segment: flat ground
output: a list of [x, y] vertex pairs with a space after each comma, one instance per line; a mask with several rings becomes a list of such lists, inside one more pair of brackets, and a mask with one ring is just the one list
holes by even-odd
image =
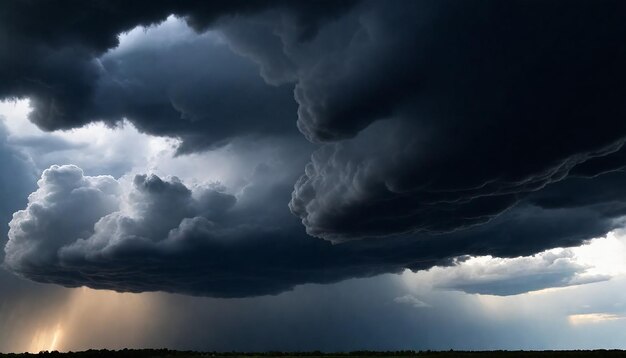
[[368, 351], [344, 353], [331, 353], [309, 352], [296, 353], [291, 352], [245, 353], [227, 352], [209, 352], [175, 351], [163, 349], [147, 349], [145, 350], [122, 350], [118, 351], [100, 350], [92, 350], [81, 352], [70, 352], [66, 353], [52, 352], [41, 352], [37, 354], [20, 353], [0, 354], [0, 358], [34, 357], [83, 358], [93, 357], [98, 358], [112, 357], [116, 358], [145, 357], [174, 357], [178, 358], [193, 357], [232, 358], [269, 358], [273, 357], [288, 358], [349, 358], [366, 357], [370, 358], [381, 357], [435, 357], [439, 358], [456, 357], [471, 358], [494, 357], [509, 357], [513, 358], [534, 357], [548, 358], [555, 357], [626, 357], [626, 351], [619, 350], [567, 351], [449, 351], [410, 351], [388, 352], [372, 352]]

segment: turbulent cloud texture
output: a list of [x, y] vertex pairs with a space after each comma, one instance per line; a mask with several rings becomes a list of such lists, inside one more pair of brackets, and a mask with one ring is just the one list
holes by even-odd
[[323, 69], [325, 76], [304, 70], [315, 81], [299, 80], [295, 90], [299, 105], [299, 127], [310, 138], [322, 141], [353, 138], [319, 149], [296, 186], [290, 207], [301, 217], [310, 234], [337, 242], [374, 236], [383, 237], [408, 233], [441, 233], [486, 223], [531, 193], [559, 181], [585, 165], [592, 175], [622, 168], [623, 160], [597, 160], [619, 151], [625, 134], [623, 101], [626, 75], [620, 63], [626, 54], [619, 44], [626, 30], [619, 17], [605, 14], [622, 11], [623, 3], [605, 2], [606, 7], [597, 7], [591, 2], [578, 2], [573, 7], [561, 2], [485, 2], [480, 3], [414, 2], [404, 7], [365, 2], [360, 16], [339, 51], [325, 51], [312, 68]]
[[[54, 166], [44, 171], [37, 191], [30, 195], [27, 209], [17, 212], [10, 224], [9, 241], [5, 249], [5, 264], [12, 270], [38, 282], [52, 282], [68, 286], [86, 286], [126, 291], [161, 290], [215, 296], [242, 296], [256, 294], [277, 293], [299, 283], [333, 281], [356, 274], [363, 262], [341, 263], [341, 255], [332, 254], [329, 244], [309, 238], [298, 230], [297, 222], [286, 220], [289, 211], [276, 212], [271, 205], [257, 206], [272, 196], [272, 181], [263, 185], [263, 167], [258, 168], [256, 182], [243, 190], [239, 198], [225, 192], [217, 185], [203, 185], [190, 189], [175, 178], [164, 180], [156, 176], [137, 175], [127, 182], [106, 176], [85, 176], [77, 166]], [[373, 266], [368, 269], [373, 274], [387, 271]]]
[[[291, 21], [294, 30], [302, 40], [314, 35], [318, 26], [349, 8], [352, 1], [322, 1], [312, 4], [287, 1], [218, 1], [209, 3], [202, 1], [177, 2], [165, 0], [140, 2], [130, 5], [122, 1], [87, 3], [77, 1], [61, 4], [53, 0], [36, 3], [10, 1], [0, 6], [0, 46], [3, 50], [0, 56], [0, 98], [30, 98], [33, 109], [29, 119], [45, 130], [75, 128], [90, 122], [103, 120], [114, 124], [127, 117], [139, 128], [152, 134], [187, 137], [189, 146], [208, 146], [232, 136], [235, 130], [242, 134], [254, 133], [261, 128], [271, 129], [286, 127], [282, 121], [289, 112], [295, 119], [295, 108], [290, 108], [291, 89], [266, 87], [243, 58], [235, 57], [203, 36], [195, 38], [179, 38], [177, 43], [155, 42], [150, 54], [142, 53], [142, 49], [101, 57], [107, 50], [117, 46], [119, 35], [138, 26], [158, 24], [174, 13], [199, 32], [203, 31], [218, 18], [262, 11], [273, 8], [280, 9]], [[252, 113], [260, 120], [250, 121]], [[282, 105], [275, 105], [279, 97]]]
[[[529, 205], [515, 208], [493, 220], [491, 224], [445, 235], [427, 235], [389, 240], [365, 240], [336, 245], [307, 236], [279, 199], [288, 198], [288, 180], [277, 182], [271, 167], [260, 165], [255, 170], [253, 180], [238, 193], [229, 193], [217, 184], [199, 184], [189, 187], [175, 178], [163, 179], [153, 175], [140, 175], [116, 179], [106, 176], [85, 176], [80, 168], [73, 166], [54, 166], [44, 171], [37, 191], [30, 195], [27, 208], [16, 213], [10, 224], [9, 242], [5, 248], [5, 265], [22, 276], [41, 282], [50, 282], [72, 287], [84, 286], [134, 292], [159, 290], [222, 297], [236, 297], [278, 293], [304, 283], [322, 283], [389, 272], [400, 272], [406, 268], [417, 270], [453, 263], [452, 258], [463, 255], [493, 255], [513, 257], [532, 254], [550, 247], [575, 245], [588, 238], [601, 235], [617, 225], [613, 220], [599, 216], [596, 211], [588, 207], [547, 209]], [[550, 283], [569, 282], [578, 267], [565, 265], [565, 269], [554, 271]]]
[[[319, 145], [301, 174], [304, 164], [294, 159], [283, 165], [259, 164], [241, 191], [211, 183], [194, 183], [148, 175], [114, 177], [85, 175], [77, 166], [53, 166], [45, 171], [25, 210], [18, 212], [11, 223], [5, 263], [12, 270], [37, 281], [129, 291], [160, 290], [217, 296], [242, 296], [280, 292], [302, 283], [321, 282], [449, 264], [462, 255], [521, 256], [560, 246], [572, 246], [621, 226], [626, 209], [625, 173], [626, 110], [623, 103], [626, 92], [624, 3], [620, 1], [577, 1], [389, 2], [364, 0], [344, 2], [241, 1], [219, 2], [76, 3], [62, 10], [55, 2], [7, 2], [0, 6], [0, 50], [0, 75], [0, 98], [30, 97], [33, 110], [29, 119], [45, 130], [73, 128], [99, 120], [112, 126], [126, 119], [144, 133], [181, 139], [180, 154], [223, 148], [237, 140], [260, 146], [254, 139], [288, 137], [297, 126], [304, 138]], [[572, 273], [562, 269], [551, 282], [558, 284]]]

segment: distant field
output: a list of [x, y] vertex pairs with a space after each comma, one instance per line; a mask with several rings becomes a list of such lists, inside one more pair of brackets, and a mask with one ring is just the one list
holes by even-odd
[[176, 351], [161, 349], [151, 350], [122, 350], [118, 351], [100, 350], [92, 350], [81, 352], [70, 352], [66, 353], [52, 352], [41, 352], [36, 354], [20, 353], [0, 354], [0, 358], [17, 357], [74, 357], [78, 358], [101, 357], [117, 357], [121, 358], [140, 357], [173, 357], [182, 358], [186, 357], [245, 358], [252, 358], [257, 357], [264, 358], [275, 357], [288, 358], [293, 357], [322, 358], [345, 358], [368, 357], [458, 357], [509, 357], [513, 358], [522, 357], [626, 357], [626, 351], [619, 350], [567, 351], [410, 351], [388, 352], [375, 352], [363, 351], [346, 353], [294, 352], [243, 353]]

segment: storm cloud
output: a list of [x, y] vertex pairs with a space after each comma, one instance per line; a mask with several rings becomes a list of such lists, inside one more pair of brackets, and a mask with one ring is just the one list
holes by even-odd
[[[164, 180], [156, 176], [138, 175], [125, 183], [106, 176], [95, 177], [85, 176], [80, 168], [73, 166], [54, 166], [44, 171], [37, 191], [30, 195], [27, 209], [17, 212], [10, 224], [9, 241], [5, 249], [5, 263], [11, 270], [38, 282], [50, 282], [71, 286], [86, 286], [132, 292], [158, 290], [217, 296], [243, 296], [253, 294], [277, 293], [307, 280], [323, 282], [356, 275], [363, 260], [345, 264], [339, 260], [346, 257], [330, 250], [330, 244], [307, 237], [285, 209], [282, 214], [268, 206], [258, 207], [259, 202], [249, 202], [249, 195], [263, 201], [273, 194], [270, 183], [263, 189], [262, 179], [244, 190], [239, 198], [222, 191], [218, 185], [202, 185], [191, 190], [175, 178]], [[371, 264], [372, 274], [386, 271]]]
[[[567, 3], [524, 2], [465, 4], [441, 2], [415, 2], [410, 6], [397, 7], [365, 2], [357, 24], [339, 51], [327, 51], [311, 68], [323, 70], [328, 76], [302, 71], [309, 76], [296, 84], [296, 98], [299, 103], [299, 127], [311, 140], [338, 142], [324, 147], [314, 154], [304, 176], [298, 181], [291, 204], [292, 210], [301, 217], [310, 234], [337, 242], [374, 236], [383, 237], [411, 233], [443, 233], [486, 223], [530, 194], [566, 177], [579, 166], [618, 151], [623, 146], [625, 75], [621, 62], [626, 54], [619, 44], [626, 30], [621, 19], [587, 2]], [[595, 160], [594, 174], [623, 168], [623, 160]], [[619, 13], [623, 4], [607, 1], [606, 6]]]
[[[11, 1], [2, 5], [0, 45], [0, 98], [29, 98], [33, 107], [29, 118], [42, 129], [51, 130], [75, 128], [94, 121], [105, 121], [113, 125], [128, 117], [139, 129], [158, 135], [187, 138], [187, 145], [206, 147], [227, 139], [236, 131], [240, 134], [256, 133], [261, 128], [285, 128], [284, 118], [289, 111], [295, 120], [295, 108], [290, 108], [292, 89], [265, 87], [258, 75], [245, 60], [214, 44], [206, 36], [184, 39], [175, 44], [157, 43], [150, 54], [142, 53], [141, 49], [120, 55], [104, 53], [119, 45], [119, 35], [141, 25], [148, 26], [160, 23], [171, 15], [177, 15], [194, 29], [203, 33], [217, 18], [278, 9], [288, 16], [301, 41], [314, 35], [321, 24], [347, 10], [353, 1], [321, 1], [314, 4], [270, 1], [179, 2], [167, 1], [128, 3], [120, 1], [87, 4], [79, 1], [60, 4], [55, 1], [45, 1], [37, 4]], [[258, 121], [250, 120], [253, 113]]]
[[[624, 179], [626, 129], [624, 99], [626, 92], [624, 2], [606, 1], [601, 8], [591, 1], [527, 1], [466, 3], [447, 1], [382, 2], [376, 1], [307, 3], [279, 2], [178, 3], [165, 1], [131, 6], [76, 3], [64, 16], [72, 21], [47, 22], [58, 10], [54, 1], [31, 7], [30, 3], [8, 2], [2, 16], [0, 48], [13, 48], [0, 54], [0, 98], [31, 98], [30, 120], [45, 130], [73, 128], [98, 120], [113, 126], [127, 120], [144, 133], [181, 139], [178, 155], [223, 148], [237, 140], [257, 145], [256, 139], [290, 137], [297, 127], [299, 139], [317, 144], [308, 164], [295, 159], [282, 166], [258, 165], [242, 190], [211, 183], [190, 184], [178, 179], [132, 172], [121, 178], [88, 175], [76, 166], [52, 166], [44, 172], [25, 209], [14, 214], [4, 263], [12, 270], [35, 281], [137, 292], [155, 290], [224, 297], [278, 293], [303, 283], [322, 283], [454, 263], [455, 258], [465, 255], [511, 257], [534, 254], [555, 247], [575, 246], [621, 226], [626, 207]], [[567, 282], [575, 268], [567, 267], [549, 280], [552, 284]]]
[[[423, 270], [438, 265], [448, 266], [455, 263], [454, 258], [464, 255], [490, 255], [508, 257], [533, 254], [551, 247], [577, 245], [587, 239], [601, 235], [620, 225], [611, 216], [604, 217], [594, 205], [565, 208], [543, 208], [529, 204], [518, 206], [485, 225], [445, 235], [410, 236], [393, 240], [363, 240], [336, 245], [307, 236], [298, 222], [277, 199], [287, 199], [289, 195], [288, 181], [278, 182], [271, 173], [276, 169], [262, 164], [254, 170], [254, 180], [238, 193], [230, 193], [217, 184], [199, 184], [189, 187], [176, 178], [162, 178], [152, 175], [139, 175], [117, 179], [106, 176], [87, 176], [76, 166], [54, 166], [44, 171], [37, 191], [30, 195], [28, 206], [15, 214], [10, 224], [9, 242], [5, 248], [5, 265], [13, 271], [32, 280], [74, 287], [80, 286], [129, 292], [162, 291], [219, 297], [239, 297], [279, 293], [304, 283], [328, 283], [355, 277], [365, 277], [390, 272], [399, 273], [406, 269]], [[574, 264], [559, 265], [552, 274], [548, 283], [563, 285], [584, 269]]]

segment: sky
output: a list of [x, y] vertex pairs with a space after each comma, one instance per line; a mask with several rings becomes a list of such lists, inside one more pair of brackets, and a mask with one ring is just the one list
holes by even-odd
[[0, 220], [2, 227], [0, 262], [0, 352], [74, 351], [95, 348], [163, 348], [221, 351], [577, 349], [626, 348], [626, 147], [623, 97], [626, 93], [624, 3], [620, 1], [324, 1], [175, 1], [31, 2], [13, 0], [0, 3]]

